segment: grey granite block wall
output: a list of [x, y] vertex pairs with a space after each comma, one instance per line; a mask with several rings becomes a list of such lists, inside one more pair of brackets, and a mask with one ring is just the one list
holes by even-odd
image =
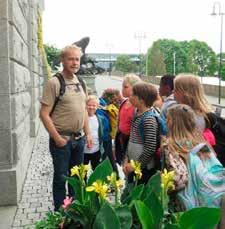
[[41, 14], [44, 9], [44, 1], [32, 0], [0, 0], [0, 92], [0, 111], [1, 109], [0, 121], [0, 205], [15, 205], [19, 199], [28, 164], [30, 159], [35, 138], [37, 134], [40, 122], [39, 117], [39, 98], [41, 94], [43, 81], [46, 76], [44, 75], [42, 58], [37, 46], [37, 32], [38, 10]]

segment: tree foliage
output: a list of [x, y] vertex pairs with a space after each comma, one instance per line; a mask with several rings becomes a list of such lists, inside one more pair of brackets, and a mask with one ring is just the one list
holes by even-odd
[[128, 55], [120, 55], [119, 57], [118, 55], [115, 65], [115, 69], [124, 73], [132, 72], [136, 71], [137, 66], [135, 65], [137, 64], [133, 63]]
[[195, 40], [192, 40], [191, 42], [190, 40], [189, 56], [190, 57], [192, 61], [191, 65], [193, 69], [193, 71], [192, 72], [199, 75], [214, 75], [215, 72], [217, 67], [217, 60], [215, 52], [204, 42], [199, 41]]
[[147, 75], [155, 76], [158, 75], [162, 75], [166, 73], [166, 66], [164, 62], [164, 56], [161, 50], [159, 45], [155, 42], [152, 47], [148, 50], [147, 57], [148, 55], [147, 62]]
[[169, 74], [178, 74], [183, 72], [187, 72], [199, 75], [214, 75], [217, 69], [218, 63], [215, 52], [207, 44], [207, 43], [195, 40], [187, 41], [183, 41], [179, 42], [174, 40], [168, 39], [159, 39], [153, 43], [152, 47], [148, 50], [147, 72], [149, 75], [153, 75], [165, 72]]
[[[221, 68], [221, 76], [224, 81], [225, 79], [225, 53], [222, 53], [222, 57]], [[218, 67], [219, 69], [219, 62], [220, 54], [218, 54], [217, 57], [218, 61], [218, 65], [217, 72], [219, 75]]]
[[57, 48], [52, 45], [45, 44], [44, 47], [47, 57], [48, 64], [50, 65], [52, 69], [55, 69], [56, 66], [59, 66], [59, 59], [60, 53], [60, 49]]

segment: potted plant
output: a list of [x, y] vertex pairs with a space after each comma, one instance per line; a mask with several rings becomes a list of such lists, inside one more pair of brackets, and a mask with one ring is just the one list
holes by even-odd
[[137, 181], [142, 176], [141, 172], [140, 163], [132, 161], [132, 165], [135, 172], [135, 176], [134, 183], [128, 186], [123, 191], [123, 181], [117, 178], [116, 174], [112, 170], [111, 164], [107, 159], [100, 164], [91, 175], [87, 179], [87, 173], [90, 167], [86, 165], [75, 166], [71, 171], [71, 177], [65, 178], [75, 191], [75, 198], [65, 198], [64, 203], [58, 212], [49, 212], [44, 219], [36, 223], [36, 229], [61, 228], [69, 229], [71, 228], [116, 229], [142, 228], [147, 229], [184, 229], [215, 228], [220, 219], [220, 209], [216, 208], [195, 208], [185, 212], [180, 212], [172, 213], [168, 207], [169, 200], [168, 191], [173, 189], [174, 185], [173, 182], [174, 172], [167, 172], [165, 169], [163, 173], [158, 172], [150, 179], [146, 185], [142, 184], [138, 185]]

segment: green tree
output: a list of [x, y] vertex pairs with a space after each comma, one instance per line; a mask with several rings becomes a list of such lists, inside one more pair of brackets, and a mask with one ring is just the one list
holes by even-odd
[[145, 55], [141, 54], [140, 57], [139, 70], [141, 75], [145, 75], [146, 73], [146, 61], [147, 55]]
[[[176, 75], [177, 74], [181, 72], [186, 72], [187, 64], [187, 55], [183, 49], [182, 50], [182, 45], [178, 42], [174, 40], [166, 39], [161, 39], [157, 41], [161, 51], [163, 54], [164, 58], [164, 62], [166, 66], [166, 72], [169, 74], [174, 74], [174, 70]], [[174, 63], [175, 65], [175, 70], [174, 67]]]
[[[185, 41], [178, 42], [174, 40], [164, 39], [159, 39], [153, 43], [152, 49], [155, 45], [160, 50], [164, 58], [164, 62], [166, 66], [166, 73], [173, 74], [175, 70], [175, 74], [178, 74], [182, 72], [187, 72], [199, 75], [214, 75], [217, 68], [218, 62], [215, 54], [211, 48], [204, 42], [193, 40], [189, 42]], [[151, 56], [152, 60], [150, 61], [157, 61], [153, 58], [159, 59], [157, 55], [155, 56], [153, 55]], [[149, 65], [150, 60], [148, 60]], [[174, 68], [175, 65], [175, 69]]]
[[[225, 80], [225, 53], [222, 53], [222, 60], [221, 73], [222, 79]], [[219, 62], [220, 54], [217, 54], [218, 65], [217, 68], [217, 72], [219, 75], [218, 70], [219, 66]]]
[[56, 66], [59, 66], [60, 62], [59, 59], [60, 53], [60, 49], [57, 48], [52, 45], [46, 44], [45, 43], [44, 48], [47, 56], [47, 60], [50, 67], [51, 66], [52, 69], [56, 69]]
[[159, 43], [156, 42], [155, 41], [150, 49], [149, 48], [147, 53], [146, 70], [146, 74], [150, 76], [162, 75], [166, 73], [166, 66], [164, 62], [164, 56], [161, 50], [160, 49]]
[[124, 73], [122, 74], [126, 73], [136, 71], [136, 64], [132, 62], [129, 56], [127, 55], [120, 55], [119, 57], [118, 55], [115, 65], [115, 69], [122, 72]]
[[217, 58], [215, 53], [212, 49], [212, 48], [207, 45], [207, 43], [196, 40], [193, 40], [189, 42], [190, 46], [189, 49], [189, 53], [188, 53], [191, 63], [189, 66], [192, 73], [199, 75], [209, 75], [211, 76], [215, 74], [218, 64]]

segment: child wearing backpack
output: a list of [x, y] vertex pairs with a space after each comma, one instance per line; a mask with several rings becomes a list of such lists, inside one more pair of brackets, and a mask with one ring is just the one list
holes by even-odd
[[84, 164], [89, 164], [90, 161], [92, 168], [92, 170], [96, 170], [95, 169], [100, 162], [101, 158], [100, 146], [102, 142], [102, 126], [103, 124], [100, 116], [96, 114], [96, 112], [98, 105], [98, 99], [95, 95], [90, 95], [87, 99], [86, 103], [86, 107], [88, 114], [88, 120], [91, 133], [93, 141], [93, 145], [90, 149], [85, 143], [84, 152]]
[[129, 139], [130, 133], [131, 122], [134, 115], [135, 108], [131, 103], [129, 100], [130, 95], [131, 96], [132, 92], [132, 88], [134, 84], [141, 81], [141, 80], [138, 75], [132, 74], [127, 74], [124, 78], [122, 85], [122, 94], [124, 98], [124, 99], [121, 104], [119, 110], [117, 131], [115, 141], [115, 149], [116, 161], [121, 165], [124, 159]]
[[154, 114], [153, 104], [157, 98], [158, 92], [155, 86], [151, 84], [143, 82], [139, 82], [134, 85], [132, 89], [132, 93], [129, 99], [131, 103], [137, 110], [131, 123], [130, 139], [128, 145], [127, 153], [123, 167], [124, 172], [127, 177], [128, 183], [132, 183], [134, 178], [134, 172], [130, 160], [138, 161], [141, 164], [142, 176], [138, 183], [146, 183], [152, 175], [154, 175], [157, 169], [156, 162], [156, 153], [160, 143], [160, 128], [159, 123], [157, 118]]
[[96, 109], [96, 113], [101, 120], [102, 120], [103, 126], [102, 131], [103, 129], [102, 136], [102, 143], [103, 149], [102, 160], [106, 159], [108, 157], [112, 166], [114, 172], [116, 172], [118, 176], [118, 171], [117, 167], [113, 153], [112, 148], [112, 138], [110, 132], [111, 134], [111, 126], [109, 114], [107, 108], [107, 104], [106, 100], [102, 97], [100, 98], [99, 99], [99, 106], [97, 110]]
[[[168, 160], [166, 160], [166, 167], [170, 170], [171, 167], [177, 166], [169, 163], [173, 160], [168, 159], [170, 155], [177, 157], [177, 156], [181, 157], [186, 165], [188, 174], [188, 180], [182, 190], [178, 190], [177, 194], [177, 198], [185, 210], [197, 207], [222, 207], [224, 213], [225, 203], [223, 199], [225, 196], [225, 170], [216, 157], [212, 148], [204, 139], [197, 125], [194, 111], [189, 105], [179, 104], [168, 109], [167, 118], [168, 133], [167, 144], [167, 151], [164, 151], [165, 155]], [[224, 228], [225, 224], [225, 216], [223, 214], [221, 224], [221, 228]], [[172, 169], [175, 171], [175, 181], [177, 177], [176, 169]], [[177, 187], [177, 183], [175, 182], [175, 189]]]
[[194, 75], [186, 74], [179, 74], [174, 80], [174, 96], [177, 102], [181, 104], [185, 104], [188, 105], [194, 110], [196, 123], [199, 130], [207, 141], [208, 141], [211, 146], [215, 145], [215, 138], [213, 134], [208, 128], [208, 123], [209, 121], [206, 115], [212, 111], [212, 109], [205, 96], [203, 88], [198, 77]]

